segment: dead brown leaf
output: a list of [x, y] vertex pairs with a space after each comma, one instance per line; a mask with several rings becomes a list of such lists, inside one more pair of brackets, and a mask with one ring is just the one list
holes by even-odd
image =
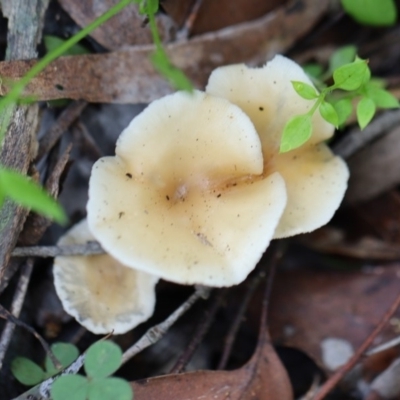
[[[229, 26], [253, 20], [260, 17], [280, 6], [288, 2], [284, 0], [235, 0], [233, 3], [232, 0], [203, 0], [198, 13], [195, 19], [191, 32], [192, 36], [218, 30]], [[192, 1], [184, 0], [165, 0], [162, 4], [167, 13], [181, 26], [188, 15]]]
[[[47, 100], [60, 98], [83, 99], [91, 102], [146, 103], [172, 92], [171, 86], [153, 69], [148, 57], [153, 48], [149, 46], [138, 46], [133, 48], [114, 52], [107, 54], [86, 55], [71, 57], [63, 57], [55, 61], [32, 81], [25, 93], [33, 96], [40, 100]], [[254, 65], [262, 63], [278, 52], [283, 52], [310, 29], [327, 10], [330, 0], [303, 0], [301, 8], [280, 7], [263, 17], [254, 21], [233, 26], [214, 33], [198, 36], [188, 41], [174, 43], [166, 46], [173, 63], [184, 70], [197, 87], [203, 88], [211, 71], [218, 66], [233, 63], [246, 62]], [[3, 78], [3, 93], [7, 92], [6, 79], [19, 79], [37, 61], [0, 62], [0, 74]]]
[[[139, 15], [136, 4], [130, 4], [115, 16], [104, 23], [91, 34], [96, 41], [109, 50], [116, 50], [126, 46], [130, 46], [140, 44], [148, 44], [152, 43], [152, 37], [149, 27], [144, 24], [144, 17]], [[76, 23], [82, 27], [86, 26], [113, 6], [117, 4], [119, 0], [104, 0], [100, 1], [90, 0], [59, 0], [60, 4]], [[164, 15], [157, 15], [157, 24], [162, 39], [167, 42], [174, 38], [175, 31], [173, 21], [168, 17]]]
[[[275, 282], [271, 300], [270, 323], [271, 335], [274, 341], [303, 350], [317, 361], [326, 371], [331, 372], [327, 365], [327, 355], [323, 347], [327, 339], [339, 340], [354, 350], [359, 347], [364, 340], [371, 332], [397, 296], [399, 291], [400, 271], [400, 263], [385, 267], [375, 267], [369, 270], [355, 271], [337, 271], [315, 270], [305, 269], [279, 273]], [[393, 324], [386, 327], [379, 336], [379, 344], [398, 335], [400, 325], [395, 322], [400, 315], [398, 310], [397, 317], [392, 320]]]
[[213, 400], [293, 400], [291, 385], [286, 372], [275, 352], [266, 334], [258, 345], [257, 349], [250, 361], [241, 368], [233, 371], [200, 371], [159, 377], [133, 382], [132, 387], [134, 391], [136, 400], [192, 400], [196, 399]]

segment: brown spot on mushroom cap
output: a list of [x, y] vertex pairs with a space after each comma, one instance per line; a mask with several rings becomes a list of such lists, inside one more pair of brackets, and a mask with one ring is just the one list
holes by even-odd
[[[211, 75], [206, 89], [208, 93], [225, 98], [237, 105], [248, 115], [254, 124], [262, 142], [265, 168], [264, 176], [276, 170], [281, 174], [286, 184], [288, 200], [285, 210], [273, 238], [286, 237], [316, 229], [329, 221], [340, 204], [347, 186], [348, 172], [347, 166], [339, 157], [335, 157], [323, 141], [332, 136], [335, 128], [323, 119], [318, 112], [314, 113], [312, 138], [300, 148], [288, 153], [279, 154], [280, 139], [286, 122], [293, 116], [306, 113], [314, 103], [300, 97], [293, 89], [291, 81], [301, 81], [312, 85], [311, 81], [298, 64], [282, 56], [277, 56], [261, 68], [250, 68], [242, 64], [217, 68]], [[260, 113], [260, 103], [264, 109]]]
[[[197, 283], [214, 286], [229, 286], [243, 281], [256, 264], [268, 245], [286, 203], [285, 185], [279, 173], [262, 179], [263, 162], [260, 140], [249, 118], [236, 106], [223, 99], [196, 92], [193, 96], [183, 93], [167, 96], [153, 103], [129, 125], [117, 142], [116, 157], [106, 158], [104, 163], [97, 162], [93, 169], [89, 187], [88, 218], [90, 229], [106, 250], [124, 264], [175, 282], [189, 284]], [[124, 172], [128, 169], [141, 180], [128, 181], [124, 177]], [[118, 220], [116, 211], [124, 210], [124, 218]]]
[[[102, 255], [86, 256], [55, 257], [54, 265], [54, 279], [56, 290], [65, 310], [90, 331], [99, 334], [104, 334], [112, 331], [116, 334], [121, 334], [133, 328], [150, 317], [153, 313], [155, 302], [155, 295], [154, 288], [158, 278], [124, 266], [107, 254]], [[59, 240], [58, 244], [62, 245], [81, 244], [94, 239], [89, 231], [86, 219], [72, 228]]]

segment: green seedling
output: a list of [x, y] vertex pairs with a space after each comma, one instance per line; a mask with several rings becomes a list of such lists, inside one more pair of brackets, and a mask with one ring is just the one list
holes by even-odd
[[[317, 92], [313, 86], [303, 82], [293, 81], [292, 85], [297, 94], [303, 98], [315, 102], [306, 114], [294, 116], [286, 124], [283, 131], [280, 148], [280, 152], [286, 152], [298, 148], [309, 140], [312, 134], [312, 116], [318, 109], [322, 117], [337, 128], [343, 125], [352, 113], [354, 100], [359, 99], [356, 110], [358, 124], [362, 130], [369, 124], [375, 114], [377, 108], [399, 108], [399, 102], [392, 94], [384, 89], [381, 81], [371, 78], [371, 73], [367, 61], [357, 57], [351, 63], [348, 59], [354, 59], [356, 49], [351, 45], [336, 51], [331, 58], [327, 72], [323, 73], [322, 69], [318, 69], [312, 66], [307, 69], [314, 74], [312, 79], [321, 92]], [[333, 82], [329, 87], [322, 82], [332, 77]]]
[[[50, 35], [45, 35], [43, 39], [44, 40], [44, 44], [47, 52], [51, 52], [55, 50], [61, 46], [65, 44], [66, 40], [60, 38], [56, 36]], [[72, 55], [70, 56], [78, 55], [87, 54], [91, 52], [84, 46], [78, 43], [77, 43], [71, 47], [62, 54], [65, 56]]]
[[[44, 364], [44, 369], [29, 359], [24, 357], [17, 357], [12, 361], [11, 370], [16, 379], [23, 384], [29, 386], [35, 385], [59, 373], [61, 371], [55, 367], [50, 358], [47, 355]], [[51, 346], [51, 350], [61, 365], [63, 369], [69, 366], [79, 355], [79, 351], [74, 345], [66, 343], [56, 343]]]
[[340, 0], [345, 11], [358, 22], [362, 24], [376, 26], [389, 26], [395, 24], [397, 17], [397, 12], [396, 5], [394, 0]]
[[139, 12], [147, 17], [152, 35], [153, 42], [156, 48], [151, 57], [151, 61], [156, 70], [168, 80], [175, 89], [180, 90], [184, 90], [189, 92], [193, 92], [193, 85], [183, 72], [183, 71], [173, 65], [169, 59], [163, 47], [160, 37], [155, 18], [155, 14], [158, 12], [159, 6], [159, 0], [135, 0], [133, 1], [139, 5]]
[[85, 356], [84, 369], [87, 376], [77, 375], [64, 375], [59, 377], [53, 384], [51, 390], [52, 400], [133, 400], [133, 394], [132, 389], [128, 382], [120, 378], [114, 377], [109, 377], [120, 367], [122, 360], [122, 353], [120, 348], [115, 343], [106, 340], [98, 342], [89, 347]]

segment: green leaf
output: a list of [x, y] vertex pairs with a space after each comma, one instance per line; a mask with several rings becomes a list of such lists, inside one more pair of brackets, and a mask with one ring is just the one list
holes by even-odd
[[44, 371], [35, 363], [29, 359], [22, 357], [16, 357], [11, 364], [11, 371], [14, 376], [17, 380], [23, 384], [28, 386], [32, 386], [37, 384], [45, 379], [44, 375]]
[[120, 378], [113, 377], [95, 381], [93, 381], [90, 386], [88, 400], [131, 400], [133, 399], [133, 393], [132, 389], [130, 385], [127, 381]]
[[345, 11], [350, 15], [358, 22], [362, 24], [377, 26], [389, 26], [395, 24], [397, 17], [397, 11], [395, 3], [393, 0], [340, 0]]
[[312, 122], [311, 117], [308, 113], [304, 115], [299, 115], [292, 118], [288, 121], [284, 128], [281, 141], [280, 148], [281, 153], [289, 151], [299, 147], [307, 141], [311, 137], [312, 131]]
[[372, 86], [383, 89], [387, 86], [387, 82], [382, 78], [373, 77], [368, 83], [369, 86]]
[[167, 56], [163, 50], [159, 47], [151, 56], [151, 61], [158, 72], [164, 76], [173, 85], [175, 89], [179, 90], [183, 90], [191, 92], [193, 91], [193, 85], [183, 72], [175, 66], [171, 64]]
[[376, 109], [375, 103], [372, 99], [365, 97], [360, 100], [360, 101], [357, 106], [357, 118], [360, 128], [363, 129], [366, 127], [373, 117], [375, 113]]
[[319, 96], [314, 87], [306, 83], [298, 81], [291, 81], [293, 87], [296, 92], [303, 98], [309, 100], [315, 99]]
[[338, 125], [340, 126], [344, 124], [350, 116], [352, 113], [352, 103], [350, 98], [345, 98], [340, 100], [333, 104], [338, 116]]
[[4, 191], [6, 196], [11, 198], [19, 204], [41, 214], [53, 219], [61, 224], [65, 223], [67, 220], [66, 216], [62, 208], [53, 197], [52, 197], [41, 187], [30, 178], [19, 173], [13, 170], [0, 167], [0, 185]]
[[[47, 52], [51, 52], [51, 51], [55, 50], [65, 43], [66, 41], [56, 36], [50, 35], [45, 35], [44, 38], [44, 42]], [[64, 56], [69, 55], [79, 55], [86, 54], [90, 53], [88, 49], [87, 49], [82, 45], [77, 43], [68, 49], [63, 53]]]
[[338, 128], [339, 124], [339, 118], [337, 113], [334, 107], [329, 103], [325, 101], [324, 101], [319, 105], [319, 110], [321, 115], [325, 120], [333, 125], [337, 128]]
[[377, 107], [382, 108], [397, 108], [400, 106], [399, 102], [396, 97], [386, 90], [378, 87], [374, 85], [367, 85], [365, 89], [366, 96], [372, 99]]
[[334, 52], [331, 57], [329, 61], [329, 76], [337, 69], [342, 66], [353, 62], [356, 56], [357, 49], [356, 47], [352, 45], [347, 45], [349, 46], [345, 46], [341, 47]]
[[86, 373], [89, 377], [98, 378], [103, 378], [112, 374], [120, 367], [122, 358], [122, 352], [118, 345], [110, 341], [101, 341], [95, 343], [87, 349], [84, 366]]
[[353, 63], [344, 65], [335, 70], [333, 74], [333, 78], [336, 88], [348, 91], [352, 91], [356, 90], [368, 79], [369, 73], [369, 69], [365, 60], [356, 59]]
[[50, 390], [51, 394], [52, 400], [86, 400], [87, 398], [89, 388], [89, 384], [88, 380], [84, 377], [80, 375], [64, 375], [57, 378], [52, 385]]
[[139, 13], [143, 15], [153, 15], [157, 13], [159, 6], [159, 0], [140, 0], [139, 3]]
[[303, 69], [305, 73], [313, 78], [315, 78], [317, 79], [321, 77], [323, 73], [323, 69], [321, 65], [315, 63], [311, 63], [303, 66]]
[[[79, 354], [77, 347], [72, 344], [68, 343], [56, 343], [51, 346], [52, 352], [61, 364], [63, 368], [67, 367], [74, 361], [78, 358]], [[47, 378], [56, 374], [59, 372], [54, 365], [51, 360], [47, 355], [45, 360], [46, 378]]]

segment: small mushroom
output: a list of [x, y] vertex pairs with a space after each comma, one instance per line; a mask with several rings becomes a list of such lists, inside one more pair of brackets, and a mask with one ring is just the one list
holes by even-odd
[[287, 204], [273, 238], [281, 238], [311, 231], [327, 223], [332, 217], [342, 200], [347, 186], [348, 168], [342, 159], [335, 156], [323, 142], [333, 135], [334, 127], [323, 119], [317, 111], [313, 118], [313, 131], [311, 139], [299, 148], [287, 153], [279, 154], [281, 136], [285, 125], [292, 116], [307, 113], [314, 103], [300, 97], [292, 87], [291, 81], [300, 81], [313, 85], [310, 80], [298, 64], [280, 55], [261, 68], [251, 68], [241, 64], [217, 68], [211, 75], [206, 89], [206, 93], [224, 98], [237, 105], [249, 116], [255, 127], [261, 140], [264, 159], [264, 176], [278, 172], [285, 182], [287, 193]]
[[[148, 274], [124, 266], [107, 254], [90, 256], [64, 256], [56, 257], [54, 263], [54, 280], [56, 291], [66, 311], [77, 319], [76, 320], [90, 331], [97, 334], [103, 334], [111, 332], [118, 334], [124, 333], [146, 320], [152, 315], [155, 304], [155, 288], [158, 278]], [[59, 240], [58, 245], [64, 245], [83, 244], [94, 239], [88, 228], [87, 221], [83, 220], [72, 228]]]
[[197, 283], [212, 286], [229, 286], [243, 281], [259, 260], [270, 241], [286, 204], [286, 185], [278, 172], [263, 176], [263, 158], [260, 139], [249, 117], [238, 107], [223, 99], [197, 91], [192, 95], [180, 92], [165, 97], [151, 103], [122, 133], [116, 145], [116, 157], [103, 157], [94, 165], [89, 184], [88, 221], [91, 232], [110, 254], [124, 264], [178, 283], [189, 284]]

